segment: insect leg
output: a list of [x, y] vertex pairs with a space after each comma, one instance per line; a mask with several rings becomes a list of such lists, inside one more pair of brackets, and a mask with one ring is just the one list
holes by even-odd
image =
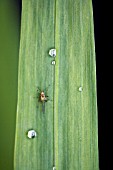
[[50, 99], [49, 96], [46, 96], [47, 99], [46, 102], [49, 101], [54, 101]]
[[45, 91], [47, 93], [50, 86], [50, 85], [44, 89], [44, 93]]
[[54, 101], [52, 100], [48, 98], [48, 101]]
[[38, 88], [37, 86], [37, 90], [40, 94], [41, 90], [39, 87]]

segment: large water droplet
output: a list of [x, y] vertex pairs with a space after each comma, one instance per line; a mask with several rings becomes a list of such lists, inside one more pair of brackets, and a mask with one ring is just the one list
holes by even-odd
[[56, 55], [56, 49], [52, 49], [49, 51], [49, 55], [53, 57], [57, 56]]
[[35, 138], [37, 135], [35, 130], [29, 130], [27, 135], [29, 139], [30, 138]]

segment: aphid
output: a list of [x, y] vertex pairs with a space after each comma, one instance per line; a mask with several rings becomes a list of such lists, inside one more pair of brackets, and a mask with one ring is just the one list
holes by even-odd
[[37, 90], [38, 92], [38, 97], [37, 95], [38, 101], [39, 102], [43, 103], [42, 104], [42, 110], [44, 114], [45, 111], [45, 102], [49, 101], [49, 97], [48, 99], [49, 96], [46, 95], [48, 88], [47, 88], [43, 91], [38, 88]]

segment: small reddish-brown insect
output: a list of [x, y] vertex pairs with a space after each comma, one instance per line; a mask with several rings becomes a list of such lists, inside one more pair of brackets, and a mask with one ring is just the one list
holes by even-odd
[[49, 101], [49, 99], [47, 95], [46, 94], [48, 90], [48, 88], [47, 88], [44, 90], [43, 91], [38, 88], [37, 90], [38, 92], [38, 97], [37, 95], [38, 101], [42, 103], [42, 108], [43, 114], [45, 111], [45, 102]]
[[47, 100], [48, 96], [46, 96], [43, 90], [40, 94], [40, 101], [43, 102], [47, 102], [48, 98]]

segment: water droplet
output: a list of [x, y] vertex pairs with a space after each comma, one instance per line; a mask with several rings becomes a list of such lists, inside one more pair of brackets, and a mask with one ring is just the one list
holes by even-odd
[[35, 138], [37, 135], [35, 130], [29, 130], [27, 135], [29, 139], [30, 138]]
[[49, 51], [49, 55], [53, 57], [57, 56], [56, 55], [56, 49], [52, 49]]
[[57, 63], [54, 61], [52, 61], [52, 65], [55, 65]]
[[82, 92], [83, 91], [83, 87], [81, 85], [79, 88], [79, 92]]

